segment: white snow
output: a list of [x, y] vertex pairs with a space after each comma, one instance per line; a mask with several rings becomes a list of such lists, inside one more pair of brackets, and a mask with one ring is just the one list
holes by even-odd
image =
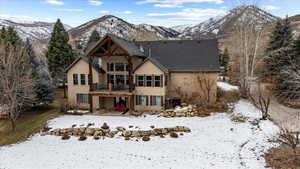
[[[248, 122], [244, 123], [237, 123], [230, 120], [231, 114], [223, 113], [218, 113], [212, 116], [204, 118], [195, 117], [191, 118], [165, 118], [156, 116], [134, 117], [91, 116], [93, 115], [75, 116], [67, 115], [49, 121], [49, 126], [55, 128], [65, 128], [70, 127], [74, 124], [80, 125], [82, 124], [95, 123], [95, 128], [101, 125], [105, 122], [112, 128], [119, 126], [127, 127], [130, 125], [137, 126], [142, 129], [150, 129], [151, 124], [157, 127], [172, 127], [180, 125], [189, 127], [192, 131], [183, 135], [176, 139], [167, 136], [166, 138], [152, 137], [149, 142], [137, 141], [134, 138], [129, 141], [125, 141], [123, 137], [108, 138], [97, 140], [90, 138], [82, 142], [78, 141], [76, 137], [71, 137], [71, 139], [64, 141], [55, 136], [41, 136], [37, 134], [27, 141], [22, 143], [0, 148], [0, 168], [11, 169], [51, 169], [55, 168], [64, 169], [79, 169], [88, 168], [95, 169], [106, 168], [113, 169], [117, 168], [128, 169], [147, 169], [151, 168], [166, 169], [189, 169], [193, 168], [210, 169], [264, 169], [266, 164], [262, 156], [266, 150], [276, 145], [267, 141], [276, 136], [278, 129], [272, 122], [268, 121], [261, 122], [260, 127], [254, 126]], [[237, 102], [236, 108], [233, 114], [240, 114], [254, 118], [259, 117], [259, 111], [246, 101]]]
[[226, 91], [237, 90], [239, 90], [239, 87], [238, 86], [234, 86], [228, 83], [224, 82], [217, 82], [217, 86]]

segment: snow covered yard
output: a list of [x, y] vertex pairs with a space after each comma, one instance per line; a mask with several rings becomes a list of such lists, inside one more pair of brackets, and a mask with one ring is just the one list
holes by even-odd
[[55, 128], [67, 128], [75, 124], [80, 125], [82, 124], [95, 123], [96, 128], [106, 122], [113, 129], [118, 126], [123, 126], [128, 129], [129, 125], [137, 126], [141, 129], [150, 129], [151, 124], [157, 127], [174, 127], [178, 125], [189, 127], [192, 131], [191, 133], [186, 133], [178, 138], [169, 138], [151, 137], [150, 142], [137, 141], [133, 139], [126, 141], [123, 137], [119, 136], [97, 140], [90, 137], [85, 141], [78, 141], [78, 137], [73, 137], [69, 140], [63, 140], [59, 137], [53, 136], [41, 136], [37, 134], [27, 141], [22, 143], [0, 148], [0, 169], [51, 169], [55, 168], [64, 169], [81, 169], [85, 168], [96, 169], [110, 168], [135, 169], [147, 169], [152, 168], [171, 169], [189, 169], [193, 168], [214, 169], [242, 169], [246, 168], [253, 169], [261, 169], [265, 167], [265, 161], [262, 155], [269, 148], [275, 145], [267, 141], [277, 135], [278, 129], [271, 121], [262, 121], [259, 126], [249, 123], [259, 117], [259, 111], [246, 101], [241, 101], [237, 103], [234, 113], [247, 116], [249, 121], [242, 123], [236, 123], [231, 120], [233, 114], [217, 113], [212, 116], [204, 118], [195, 117], [185, 118], [167, 118], [147, 115], [146, 117], [129, 117], [95, 116], [88, 115], [80, 116], [73, 116], [69, 115], [54, 119], [49, 122], [49, 126]]

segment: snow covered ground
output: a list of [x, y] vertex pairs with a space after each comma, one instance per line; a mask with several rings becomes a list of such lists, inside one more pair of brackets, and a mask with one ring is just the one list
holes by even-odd
[[27, 141], [22, 143], [0, 148], [0, 169], [82, 169], [86, 168], [93, 169], [147, 169], [151, 168], [168, 169], [189, 169], [193, 168], [202, 169], [263, 169], [265, 166], [265, 161], [262, 156], [265, 150], [275, 145], [267, 141], [276, 136], [278, 129], [271, 121], [265, 121], [260, 123], [260, 127], [253, 125], [248, 122], [244, 123], [240, 123], [232, 122], [230, 118], [234, 115], [247, 115], [251, 121], [261, 116], [259, 111], [246, 101], [241, 100], [237, 103], [236, 108], [233, 114], [221, 113], [217, 113], [212, 116], [204, 118], [195, 117], [191, 118], [165, 118], [156, 116], [136, 117], [94, 116], [90, 115], [78, 116], [67, 115], [49, 121], [49, 126], [55, 128], [65, 128], [70, 127], [74, 124], [82, 124], [95, 123], [96, 128], [106, 122], [112, 128], [122, 126], [128, 129], [129, 125], [137, 126], [142, 129], [150, 129], [151, 124], [157, 127], [173, 127], [180, 125], [189, 127], [193, 132], [185, 134], [176, 139], [168, 136], [166, 138], [152, 137], [149, 142], [137, 141], [134, 139], [127, 141], [122, 137], [108, 138], [97, 140], [93, 140], [90, 136], [86, 141], [80, 142], [75, 136], [68, 140], [63, 140], [59, 137], [53, 136], [41, 136], [37, 134]]
[[226, 91], [237, 90], [239, 90], [239, 87], [238, 86], [234, 86], [228, 83], [224, 82], [217, 82], [217, 86]]

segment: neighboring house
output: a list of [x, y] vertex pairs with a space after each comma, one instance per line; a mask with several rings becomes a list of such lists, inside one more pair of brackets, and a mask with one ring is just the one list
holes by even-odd
[[[212, 103], [216, 102], [217, 84], [219, 69], [218, 45], [217, 40], [186, 40], [130, 42], [112, 35], [106, 35], [103, 39], [91, 46], [89, 46], [85, 57], [80, 58], [73, 63], [67, 70], [68, 76], [68, 98], [70, 104], [77, 104], [85, 108], [89, 107], [90, 111], [92, 112], [98, 109], [108, 109], [120, 111], [127, 109], [138, 110], [142, 111], [147, 110], [161, 110], [175, 105], [188, 98], [193, 102], [197, 103], [201, 100], [207, 100], [204, 96], [208, 96], [208, 103]], [[209, 93], [205, 90], [209, 87]]]

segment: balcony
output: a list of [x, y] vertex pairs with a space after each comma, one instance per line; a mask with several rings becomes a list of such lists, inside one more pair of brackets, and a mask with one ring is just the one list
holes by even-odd
[[129, 87], [125, 85], [114, 85], [110, 84], [106, 85], [102, 85], [98, 83], [95, 83], [91, 85], [91, 94], [95, 95], [108, 96], [106, 97], [113, 96], [126, 96], [131, 95], [133, 94], [129, 92]]

